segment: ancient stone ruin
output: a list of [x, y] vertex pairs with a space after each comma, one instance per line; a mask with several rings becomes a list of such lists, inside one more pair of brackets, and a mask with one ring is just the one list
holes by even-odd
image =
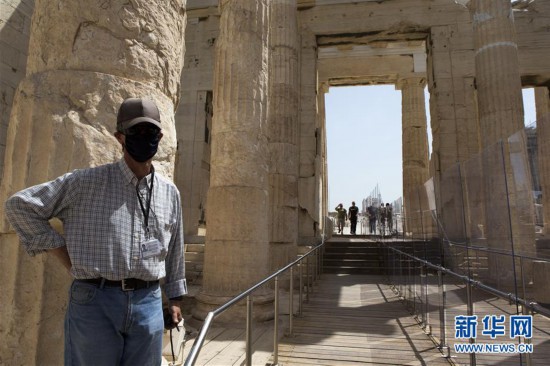
[[[164, 136], [155, 166], [178, 185], [182, 195], [190, 280], [202, 276], [193, 313], [197, 319], [291, 260], [307, 246], [319, 243], [327, 232], [328, 191], [324, 97], [331, 87], [355, 85], [393, 85], [402, 92], [403, 198], [410, 219], [406, 223], [408, 234], [422, 233], [427, 240], [440, 237], [438, 223], [411, 219], [426, 204], [415, 192], [432, 178], [437, 216], [450, 239], [481, 237], [488, 248], [497, 248], [510, 239], [518, 250], [535, 256], [548, 231], [550, 194], [542, 194], [544, 217], [542, 237], [535, 237], [532, 204], [530, 178], [515, 168], [524, 161], [526, 139], [523, 130], [522, 88], [536, 88], [538, 159], [542, 192], [550, 192], [550, 0], [204, 0], [60, 1], [0, 0], [1, 127], [0, 132], [0, 204], [15, 191], [53, 178], [71, 170], [115, 161], [122, 155], [113, 135], [118, 104], [129, 95], [153, 97], [161, 109]], [[0, 364], [61, 364], [63, 342], [62, 328], [69, 277], [50, 256], [27, 257], [0, 210], [0, 261], [2, 290], [0, 312]], [[504, 288], [513, 275], [512, 265], [490, 259], [487, 281], [498, 281]], [[450, 173], [497, 145], [504, 152], [479, 160], [478, 178]], [[468, 215], [457, 212], [457, 198], [451, 185], [475, 181], [479, 184], [467, 187]], [[256, 297], [257, 321], [270, 318], [272, 297], [266, 293]], [[549, 293], [550, 270], [544, 262], [530, 279]], [[433, 154], [429, 158], [424, 88], [429, 88]], [[204, 245], [204, 259], [191, 251], [192, 244]], [[503, 197], [508, 198], [507, 210], [502, 208]], [[490, 178], [505, 172], [500, 181]]]

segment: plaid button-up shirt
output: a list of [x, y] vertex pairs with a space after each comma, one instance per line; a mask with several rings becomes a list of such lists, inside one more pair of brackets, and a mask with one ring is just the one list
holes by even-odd
[[[6, 216], [15, 229], [28, 253], [32, 255], [66, 245], [72, 264], [71, 273], [77, 279], [87, 279], [103, 277], [110, 280], [121, 280], [127, 278], [136, 278], [149, 281], [166, 278], [164, 290], [168, 298], [173, 298], [187, 293], [185, 274], [182, 217], [180, 195], [175, 185], [158, 174], [154, 174], [154, 181], [148, 222], [149, 236], [160, 241], [160, 254], [151, 257], [143, 256], [140, 247], [147, 240], [145, 220], [136, 191], [137, 184], [144, 203], [148, 201], [152, 173], [139, 181], [122, 158], [119, 162], [88, 169], [76, 170], [52, 181], [22, 190], [6, 201]], [[48, 221], [55, 217], [63, 222], [63, 236], [54, 230]]]

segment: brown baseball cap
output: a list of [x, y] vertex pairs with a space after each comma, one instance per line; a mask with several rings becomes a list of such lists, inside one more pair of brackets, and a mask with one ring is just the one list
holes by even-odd
[[131, 127], [137, 124], [145, 122], [150, 123], [160, 128], [161, 128], [159, 111], [155, 103], [149, 99], [133, 98], [127, 98], [122, 103], [119, 109], [117, 117], [117, 130], [122, 131]]

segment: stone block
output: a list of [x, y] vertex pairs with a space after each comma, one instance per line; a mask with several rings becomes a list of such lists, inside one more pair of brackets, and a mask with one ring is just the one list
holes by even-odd
[[217, 132], [212, 135], [213, 143], [211, 147], [211, 163], [213, 167], [210, 179], [212, 186], [224, 186], [229, 185], [239, 187], [254, 187], [262, 189], [267, 188], [267, 180], [268, 167], [267, 162], [268, 150], [267, 141], [261, 139], [262, 136], [258, 136], [257, 131], [251, 130], [246, 131], [232, 130], [227, 130], [223, 132]]
[[175, 104], [178, 98], [180, 78], [183, 61], [183, 31], [185, 27], [183, 3], [160, 7], [158, 1], [140, 3], [135, 7], [128, 3], [107, 3], [103, 6], [91, 6], [86, 2], [69, 2], [60, 7], [53, 3], [37, 3], [34, 16], [42, 20], [32, 28], [33, 35], [32, 42], [29, 46], [31, 53], [29, 60], [29, 69], [33, 72], [56, 69], [90, 70], [107, 74], [113, 74], [126, 79], [146, 82], [164, 92]]
[[295, 145], [284, 143], [269, 143], [270, 157], [269, 159], [270, 163], [270, 174], [298, 175], [299, 154], [299, 148]]
[[239, 187], [235, 186], [223, 187], [219, 187], [211, 186], [208, 195], [209, 202], [216, 202], [216, 210], [212, 210], [209, 205], [207, 209], [207, 223], [208, 227], [207, 244], [211, 241], [216, 241], [225, 240], [229, 241], [250, 240], [250, 238], [255, 238], [259, 241], [265, 240], [267, 243], [267, 234], [266, 230], [267, 224], [266, 207], [268, 207], [268, 191], [252, 187]]

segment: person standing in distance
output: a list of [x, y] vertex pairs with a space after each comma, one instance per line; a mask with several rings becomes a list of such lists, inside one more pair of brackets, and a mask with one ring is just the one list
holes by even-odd
[[[123, 148], [123, 158], [117, 162], [92, 168], [76, 170], [51, 181], [22, 190], [8, 199], [5, 204], [6, 216], [14, 228], [27, 252], [32, 256], [45, 252], [56, 256], [73, 277], [65, 320], [65, 365], [160, 365], [162, 358], [162, 339], [164, 326], [161, 291], [159, 280], [164, 278], [163, 290], [169, 301], [169, 311], [172, 322], [179, 323], [182, 319], [180, 303], [187, 291], [184, 264], [184, 246], [180, 195], [175, 185], [155, 172], [152, 162], [162, 136], [160, 114], [155, 102], [146, 99], [130, 98], [123, 101], [118, 112], [116, 138]], [[48, 223], [54, 216], [63, 222], [64, 234], [60, 235]]]
[[350, 232], [352, 235], [356, 235], [356, 229], [358, 217], [358, 207], [356, 206], [354, 201], [352, 201], [352, 206], [350, 206], [348, 210], [348, 214], [350, 222]]
[[388, 228], [389, 235], [391, 236], [393, 232], [393, 209], [390, 203], [386, 203], [385, 211], [386, 215], [386, 219]]
[[369, 220], [369, 233], [372, 234], [376, 234], [376, 209], [371, 205], [369, 205], [367, 209], [367, 213]]
[[380, 227], [380, 234], [381, 236], [385, 236], [385, 230], [386, 216], [386, 212], [385, 208], [384, 203], [381, 203], [380, 207], [378, 210], [379, 219]]
[[337, 213], [337, 220], [338, 232], [339, 234], [343, 234], [344, 226], [345, 226], [345, 222], [348, 218], [347, 213], [345, 208], [343, 208], [343, 204], [341, 202], [335, 209]]

